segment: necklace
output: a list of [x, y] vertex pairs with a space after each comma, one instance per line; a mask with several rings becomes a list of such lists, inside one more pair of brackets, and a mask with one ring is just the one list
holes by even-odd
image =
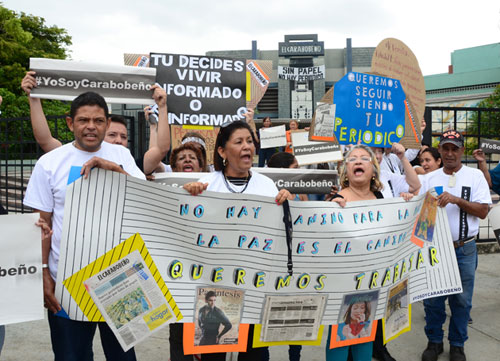
[[249, 183], [249, 179], [251, 175], [251, 174], [250, 170], [249, 173], [247, 177], [243, 181], [245, 185], [241, 191], [238, 191], [233, 188], [230, 181], [228, 179], [224, 172], [223, 171], [224, 180], [226, 187], [231, 193], [243, 193], [247, 188]]

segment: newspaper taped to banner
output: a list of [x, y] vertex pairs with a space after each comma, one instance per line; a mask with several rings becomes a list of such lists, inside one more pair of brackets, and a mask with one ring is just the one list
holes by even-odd
[[[278, 189], [286, 189], [293, 194], [329, 194], [333, 186], [338, 186], [338, 174], [337, 170], [308, 169], [276, 168], [256, 168], [250, 170], [271, 178], [274, 182]], [[197, 181], [207, 173], [183, 172], [168, 172], [166, 173], [156, 173], [154, 182], [175, 187], [180, 188], [187, 183]]]
[[0, 287], [1, 291], [0, 304], [0, 326], [9, 324], [43, 319], [45, 314], [43, 303], [42, 268], [42, 257], [41, 253], [40, 228], [34, 225], [40, 217], [38, 213], [32, 214], [22, 214], [0, 215], [0, 228], [2, 232], [0, 259]]
[[289, 341], [311, 341], [317, 339], [319, 330], [327, 299], [327, 295], [307, 295], [299, 296], [295, 295], [285, 296], [271, 296], [267, 295], [265, 301], [262, 319], [262, 326], [260, 340], [264, 342]]
[[84, 92], [92, 91], [102, 95], [107, 103], [130, 104], [151, 104], [152, 95], [151, 86], [155, 85], [156, 69], [145, 67], [123, 66], [90, 63], [65, 60], [37, 58], [30, 58], [30, 70], [35, 71], [35, 77], [37, 85], [31, 92], [31, 97], [71, 101]]
[[[79, 179], [68, 186], [65, 214], [63, 232], [55, 295], [72, 319], [86, 319], [67, 291], [59, 285], [70, 275], [72, 269], [79, 269], [92, 259], [87, 253], [83, 261], [82, 253], [89, 243], [106, 245], [105, 241], [117, 234], [122, 240], [136, 233], [140, 233], [182, 314], [184, 322], [193, 322], [196, 286], [237, 288], [246, 292], [241, 323], [260, 323], [263, 303], [266, 295], [290, 295], [327, 294], [328, 298], [322, 324], [331, 325], [338, 322], [342, 301], [348, 294], [379, 291], [377, 304], [373, 311], [375, 319], [383, 318], [389, 288], [409, 276], [408, 293], [410, 303], [433, 297], [463, 292], [446, 212], [438, 207], [433, 240], [419, 247], [410, 240], [425, 197], [420, 195], [407, 202], [400, 198], [348, 202], [344, 208], [333, 202], [290, 202], [290, 216], [293, 226], [293, 239], [288, 247], [282, 206], [277, 205], [274, 198], [245, 194], [205, 192], [194, 197], [184, 190], [153, 183], [95, 168], [87, 179]], [[291, 249], [292, 276], [288, 272], [288, 249]], [[106, 230], [92, 225], [96, 222], [107, 225]], [[103, 207], [112, 201], [119, 206]], [[76, 216], [76, 212], [86, 214], [85, 218]], [[101, 197], [89, 197], [88, 194], [101, 194]], [[104, 189], [117, 189], [110, 194]], [[72, 267], [64, 267], [67, 261]]]
[[408, 301], [408, 279], [406, 279], [393, 286], [389, 291], [386, 306], [386, 310], [383, 322], [383, 328], [384, 344], [396, 338], [411, 329], [411, 305]]
[[286, 137], [286, 125], [277, 126], [266, 128], [259, 128], [260, 144], [260, 148], [263, 149], [285, 146], [287, 142]]
[[84, 282], [85, 287], [118, 340], [124, 351], [128, 350], [165, 326], [170, 322], [175, 322], [174, 314], [163, 294], [141, 256], [138, 250], [136, 250]]
[[305, 131], [291, 132], [291, 136], [294, 154], [297, 159], [299, 166], [311, 164], [315, 164], [342, 160], [343, 158], [341, 149], [339, 145], [331, 142], [327, 142], [309, 141], [309, 132]]
[[196, 289], [195, 310], [195, 345], [206, 346], [204, 345], [230, 344], [234, 345], [238, 344], [239, 328], [244, 302], [244, 291], [236, 289], [221, 287], [207, 287], [203, 286]]

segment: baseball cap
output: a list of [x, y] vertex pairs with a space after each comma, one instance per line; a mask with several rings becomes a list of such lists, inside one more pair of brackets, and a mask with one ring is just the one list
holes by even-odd
[[449, 143], [453, 144], [460, 148], [464, 146], [464, 139], [461, 133], [456, 131], [457, 130], [447, 130], [441, 135], [440, 140], [440, 145], [444, 144]]

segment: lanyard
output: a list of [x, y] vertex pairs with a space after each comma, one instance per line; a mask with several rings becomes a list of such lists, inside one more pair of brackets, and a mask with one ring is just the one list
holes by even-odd
[[287, 266], [289, 275], [292, 276], [293, 274], [293, 269], [292, 250], [292, 246], [293, 230], [291, 214], [288, 199], [283, 204], [284, 215], [283, 219], [285, 226], [287, 244], [288, 252], [288, 257]]

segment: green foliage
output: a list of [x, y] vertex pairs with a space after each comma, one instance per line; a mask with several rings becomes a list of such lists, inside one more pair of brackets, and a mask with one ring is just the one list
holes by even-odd
[[[66, 30], [55, 26], [47, 26], [43, 18], [23, 13], [19, 14], [6, 8], [0, 2], [0, 94], [3, 98], [2, 109], [2, 117], [10, 117], [29, 116], [29, 109], [27, 97], [20, 87], [21, 81], [29, 67], [29, 57], [64, 59], [68, 57], [68, 47], [71, 43], [71, 39]], [[63, 114], [68, 110], [68, 106], [58, 101], [45, 101], [44, 108], [46, 114]]]
[[[480, 118], [476, 111], [471, 117], [472, 121], [467, 129], [467, 135], [471, 136], [466, 143], [466, 154], [472, 154], [472, 151], [478, 147], [477, 136], [481, 135], [482, 138], [495, 139], [500, 139], [500, 111], [483, 111], [480, 112]], [[493, 109], [500, 110], [500, 85], [498, 85], [492, 94], [487, 98], [478, 103], [477, 107], [481, 108]]]

